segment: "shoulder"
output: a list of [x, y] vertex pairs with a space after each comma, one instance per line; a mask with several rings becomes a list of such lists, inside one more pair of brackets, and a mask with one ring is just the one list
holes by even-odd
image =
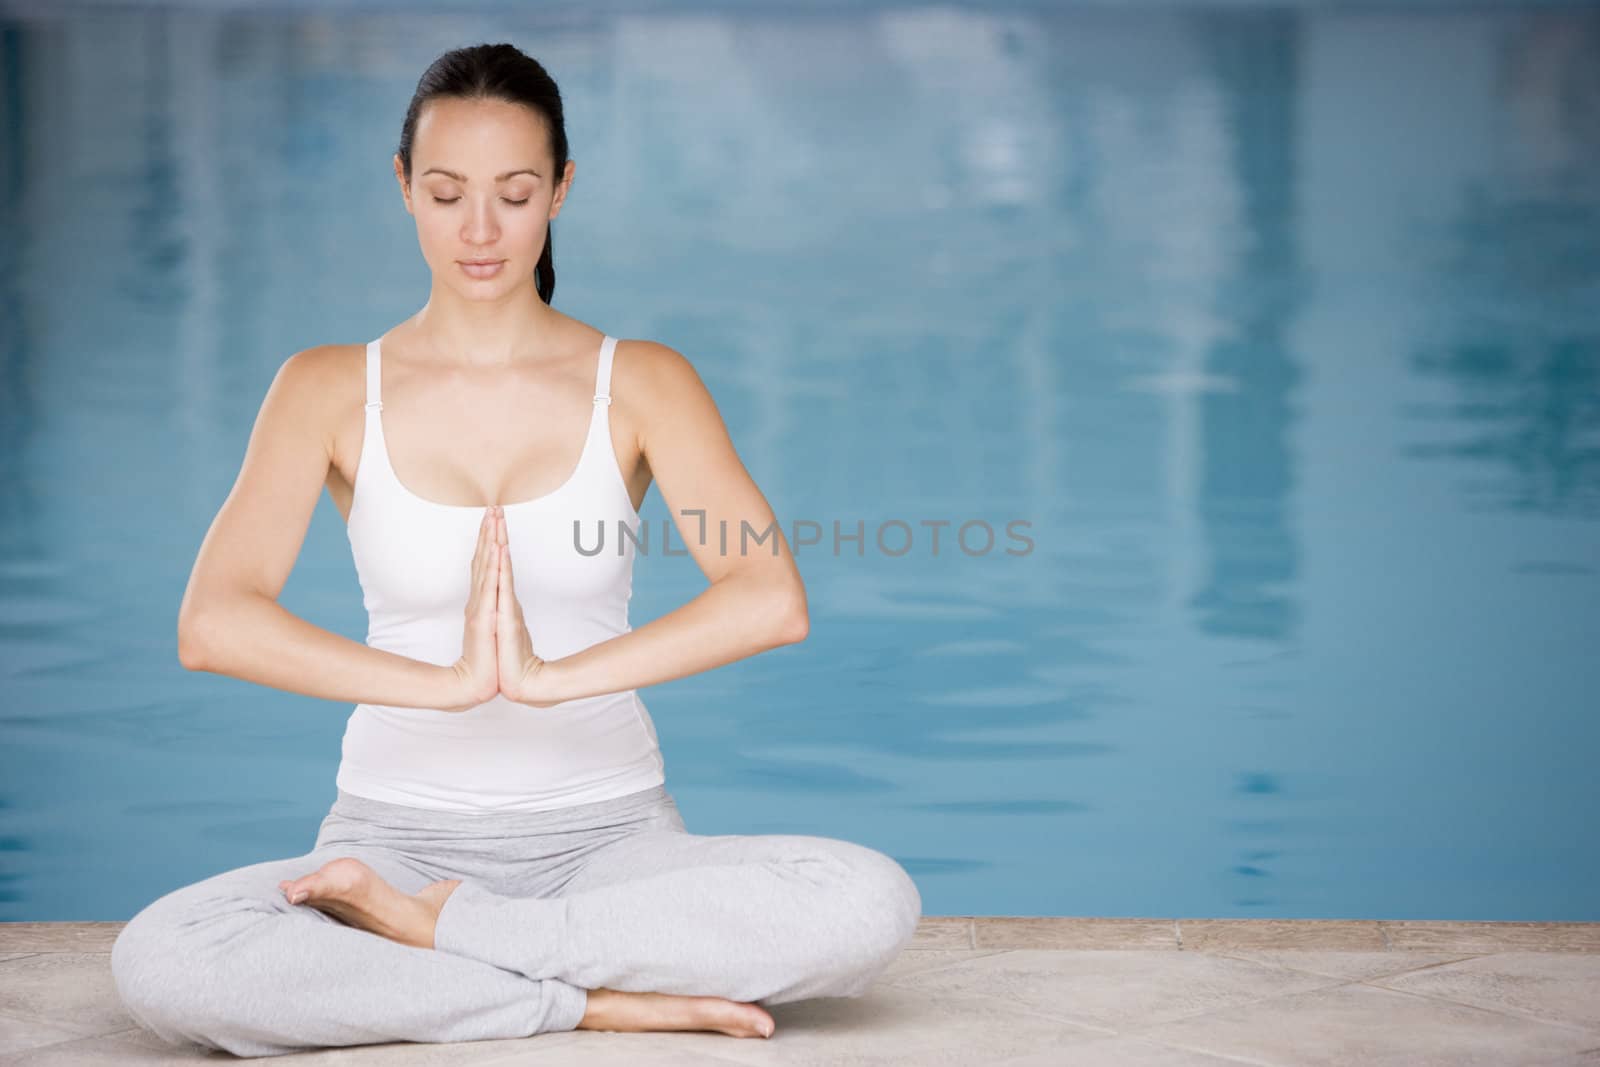
[[288, 386], [309, 390], [335, 387], [343, 380], [364, 367], [365, 344], [321, 344], [299, 350], [282, 361], [276, 376]]
[[710, 392], [693, 363], [680, 352], [664, 344], [647, 340], [619, 340], [614, 356], [612, 393], [635, 433], [642, 452], [650, 454], [652, 440], [659, 445], [705, 432], [726, 434], [724, 423]]
[[613, 375], [614, 391], [627, 394], [629, 398], [678, 399], [707, 392], [703, 381], [691, 361], [681, 353], [666, 345], [650, 340], [618, 340], [614, 354]]
[[276, 371], [269, 392], [269, 397], [293, 411], [303, 426], [315, 429], [325, 440], [332, 441], [339, 420], [352, 404], [358, 405], [365, 400], [365, 344], [321, 344], [297, 351], [284, 359]]

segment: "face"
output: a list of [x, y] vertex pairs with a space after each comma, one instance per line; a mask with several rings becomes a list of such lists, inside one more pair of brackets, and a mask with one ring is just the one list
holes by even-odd
[[[393, 161], [407, 209], [416, 219], [420, 247], [437, 283], [450, 287], [467, 299], [490, 299], [523, 285], [531, 285], [551, 220], [558, 216], [576, 166], [569, 160], [562, 176], [552, 175], [551, 149], [542, 118], [529, 108], [503, 101], [441, 98], [427, 104], [419, 116], [413, 142], [413, 181], [408, 190], [399, 156]], [[500, 261], [498, 268], [479, 269], [467, 265], [472, 260]]]

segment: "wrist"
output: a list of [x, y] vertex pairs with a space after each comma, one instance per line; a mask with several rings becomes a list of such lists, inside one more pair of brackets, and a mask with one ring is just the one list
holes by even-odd
[[458, 661], [452, 665], [437, 667], [435, 676], [438, 692], [435, 706], [445, 710], [460, 710], [473, 704], [470, 680], [461, 669], [461, 665]]
[[565, 658], [558, 660], [543, 660], [533, 679], [533, 688], [537, 706], [550, 706], [571, 699], [572, 683], [569, 664]]

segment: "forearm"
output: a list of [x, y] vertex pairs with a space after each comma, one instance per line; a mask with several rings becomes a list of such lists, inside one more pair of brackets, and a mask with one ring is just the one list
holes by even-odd
[[461, 705], [460, 681], [452, 667], [433, 664], [377, 649], [309, 623], [263, 595], [243, 595], [206, 611], [183, 627], [182, 654], [185, 667], [231, 676], [262, 685], [329, 700], [411, 707], [450, 709]]
[[561, 701], [648, 686], [709, 670], [804, 638], [806, 630], [803, 594], [794, 595], [760, 578], [733, 576], [717, 582], [677, 609], [631, 631], [545, 665], [554, 672], [556, 694]]

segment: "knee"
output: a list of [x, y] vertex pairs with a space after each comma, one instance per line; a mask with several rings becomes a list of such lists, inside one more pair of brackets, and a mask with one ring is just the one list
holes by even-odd
[[888, 855], [865, 846], [856, 845], [852, 847], [854, 875], [853, 895], [862, 952], [876, 962], [887, 965], [912, 939], [921, 917], [921, 897], [915, 882], [900, 864]]
[[141, 1026], [170, 1042], [187, 1040], [176, 1028], [181, 1012], [176, 1002], [178, 989], [172, 980], [170, 957], [173, 951], [171, 931], [163, 930], [158, 907], [151, 904], [126, 923], [111, 946], [110, 963], [114, 985], [125, 1009]]
[[109, 958], [114, 985], [125, 1010], [140, 1025], [169, 1043], [198, 1045], [208, 1049], [230, 1051], [207, 1031], [208, 1006], [207, 982], [215, 979], [215, 958], [185, 932], [197, 925], [195, 915], [182, 909], [183, 899], [175, 892], [146, 907], [126, 923], [113, 943]]
[[922, 907], [920, 893], [913, 879], [896, 860], [879, 852], [880, 859], [876, 879], [886, 937], [896, 954], [912, 939], [920, 920]]

